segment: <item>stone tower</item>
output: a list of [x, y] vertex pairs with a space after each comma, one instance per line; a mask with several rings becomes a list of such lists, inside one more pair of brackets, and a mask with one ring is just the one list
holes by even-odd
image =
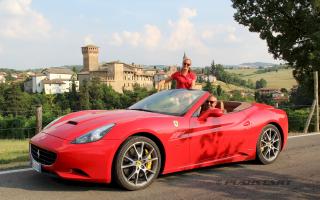
[[99, 47], [92, 45], [89, 45], [82, 47], [83, 61], [83, 67], [82, 71], [97, 71], [99, 68], [99, 63], [98, 59], [99, 51]]

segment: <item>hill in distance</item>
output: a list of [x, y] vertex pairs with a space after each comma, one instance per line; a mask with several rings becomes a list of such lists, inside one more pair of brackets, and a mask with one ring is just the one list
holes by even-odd
[[238, 67], [248, 66], [249, 67], [257, 68], [261, 67], [265, 68], [269, 67], [278, 66], [278, 64], [271, 63], [259, 62], [250, 62], [246, 63], [243, 63], [238, 65]]

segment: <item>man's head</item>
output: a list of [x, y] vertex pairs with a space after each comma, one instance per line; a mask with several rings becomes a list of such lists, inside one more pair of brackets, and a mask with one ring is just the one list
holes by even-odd
[[182, 63], [182, 69], [185, 70], [190, 70], [191, 65], [192, 63], [190, 58], [185, 58]]
[[208, 99], [208, 101], [207, 99], [209, 110], [211, 108], [215, 108], [217, 104], [217, 98], [215, 96], [211, 95]]

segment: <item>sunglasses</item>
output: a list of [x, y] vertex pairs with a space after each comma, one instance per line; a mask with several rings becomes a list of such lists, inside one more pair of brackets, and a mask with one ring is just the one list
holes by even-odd
[[217, 101], [206, 101], [211, 104], [212, 104], [216, 102]]
[[186, 64], [186, 66], [190, 66], [192, 64], [188, 63], [183, 63], [184, 67]]

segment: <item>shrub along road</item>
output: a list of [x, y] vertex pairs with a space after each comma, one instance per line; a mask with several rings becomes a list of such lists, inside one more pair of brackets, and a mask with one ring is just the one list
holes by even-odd
[[8, 199], [13, 200], [23, 199], [27, 200], [32, 199], [44, 199], [48, 200], [55, 199], [73, 200], [90, 199], [137, 199], [141, 200], [146, 199], [151, 199], [155, 200], [160, 199], [281, 199], [320, 199], [320, 134], [302, 137], [293, 137], [289, 139], [287, 148], [280, 156], [276, 162], [270, 165], [261, 165], [254, 162], [244, 162], [240, 163], [223, 165], [189, 171], [162, 176], [155, 181], [151, 186], [144, 190], [130, 192], [122, 190], [116, 186], [110, 185], [89, 183], [73, 182], [56, 179], [51, 178], [33, 171], [27, 171], [5, 174], [0, 174], [0, 199], [4, 200]]

